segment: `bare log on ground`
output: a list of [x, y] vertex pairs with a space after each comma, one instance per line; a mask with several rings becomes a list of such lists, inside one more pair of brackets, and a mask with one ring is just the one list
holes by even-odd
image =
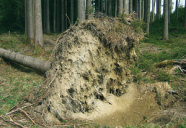
[[171, 60], [166, 60], [156, 64], [156, 67], [164, 67], [172, 65], [178, 65], [179, 66], [181, 71], [184, 72], [186, 72], [186, 59], [175, 59]]
[[45, 72], [49, 70], [51, 66], [51, 62], [45, 61], [30, 57], [31, 56], [26, 56], [18, 53], [12, 52], [11, 51], [0, 48], [0, 56], [7, 59], [12, 61], [15, 62], [16, 62], [23, 65], [37, 70], [43, 72]]

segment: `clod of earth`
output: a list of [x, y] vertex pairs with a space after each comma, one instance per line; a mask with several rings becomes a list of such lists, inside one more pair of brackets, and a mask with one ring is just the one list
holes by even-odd
[[[53, 62], [52, 67], [47, 74], [48, 84], [40, 90], [41, 96], [40, 105], [35, 108], [35, 110], [44, 113], [44, 118], [49, 124], [58, 123], [65, 118], [82, 119], [94, 120], [107, 115], [114, 113], [115, 111], [128, 109], [130, 106], [140, 93], [138, 92], [137, 87], [133, 82], [133, 78], [130, 72], [129, 67], [136, 58], [135, 49], [136, 44], [138, 44], [139, 40], [143, 38], [143, 34], [136, 33], [135, 29], [129, 24], [124, 24], [122, 20], [110, 18], [102, 18], [98, 19], [94, 19], [86, 21], [77, 26], [74, 26], [62, 34], [57, 43], [54, 54], [55, 61]], [[34, 113], [38, 116], [41, 116], [41, 114]]]

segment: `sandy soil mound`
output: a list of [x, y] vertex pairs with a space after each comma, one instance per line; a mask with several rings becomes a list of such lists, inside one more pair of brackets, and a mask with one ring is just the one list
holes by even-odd
[[[42, 100], [35, 111], [39, 112], [38, 116], [42, 114], [45, 120], [49, 123], [60, 123], [64, 118], [83, 119], [93, 120], [102, 124], [109, 124], [115, 126], [118, 124], [124, 125], [128, 123], [123, 121], [124, 115], [127, 115], [134, 120], [135, 113], [131, 114], [131, 107], [138, 109], [146, 114], [145, 108], [149, 106], [144, 107], [140, 104], [147, 104], [149, 100], [155, 106], [153, 110], [157, 110], [162, 95], [162, 98], [170, 88], [158, 89], [164, 87], [164, 83], [159, 85], [155, 88], [155, 93], [150, 97], [140, 102], [136, 101], [147, 92], [152, 93], [154, 89], [153, 86], [143, 88], [133, 83], [133, 78], [130, 73], [129, 66], [135, 60], [136, 56], [134, 48], [141, 38], [143, 38], [143, 33], [140, 34], [135, 31], [131, 24], [134, 20], [132, 16], [130, 16], [125, 19], [120, 19], [104, 18], [89, 20], [77, 26], [74, 26], [61, 35], [57, 42], [54, 52], [54, 62], [51, 69], [48, 73], [47, 77], [49, 81], [43, 89]], [[136, 122], [144, 118], [144, 116], [140, 116], [139, 120], [136, 120]], [[160, 97], [156, 97], [158, 93], [161, 93]], [[112, 119], [113, 116], [116, 119]]]
[[45, 95], [45, 99], [42, 104], [38, 109], [46, 108], [45, 117], [47, 121], [55, 120], [54, 118], [60, 120], [64, 118], [70, 118], [93, 119], [102, 114], [104, 115], [109, 108], [112, 112], [113, 107], [118, 98], [125, 94], [128, 86], [133, 82], [132, 78], [130, 75], [129, 67], [130, 63], [134, 60], [136, 56], [134, 48], [141, 38], [143, 38], [143, 33], [140, 34], [136, 33], [135, 29], [130, 24], [133, 19], [132, 15], [128, 20], [105, 18], [95, 19], [87, 21], [77, 26], [74, 26], [61, 35], [57, 43], [54, 54], [55, 59], [52, 68], [48, 73], [48, 78], [50, 81], [47, 85]]

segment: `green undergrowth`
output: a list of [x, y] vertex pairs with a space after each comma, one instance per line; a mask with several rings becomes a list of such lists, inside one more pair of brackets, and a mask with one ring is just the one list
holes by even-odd
[[23, 101], [24, 98], [27, 94], [28, 96], [29, 91], [33, 89], [34, 88], [41, 86], [44, 80], [44, 77], [30, 70], [23, 70], [25, 69], [20, 70], [14, 67], [16, 65], [12, 65], [12, 66], [6, 63], [2, 60], [0, 60], [0, 70], [1, 74], [0, 79], [0, 115], [2, 115], [8, 112], [11, 108], [15, 106], [21, 101]]

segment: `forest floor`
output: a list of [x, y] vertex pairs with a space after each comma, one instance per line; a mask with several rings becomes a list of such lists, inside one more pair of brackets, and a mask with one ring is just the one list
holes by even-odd
[[[135, 65], [129, 68], [136, 79], [136, 83], [138, 84], [162, 82], [168, 82], [171, 86], [178, 94], [178, 100], [172, 107], [159, 112], [156, 116], [156, 121], [148, 123], [149, 117], [143, 116], [144, 120], [142, 123], [136, 126], [126, 126], [127, 128], [140, 127], [155, 127], [157, 128], [163, 126], [173, 128], [175, 127], [184, 128], [186, 127], [186, 102], [186, 75], [182, 73], [178, 70], [170, 74], [170, 67], [166, 68], [156, 68], [155, 64], [164, 60], [175, 59], [181, 59], [186, 58], [186, 33], [177, 34], [173, 32], [170, 36], [170, 41], [165, 41], [161, 40], [161, 36], [153, 35], [146, 37], [141, 42], [136, 49], [138, 57]], [[45, 81], [45, 77], [40, 73], [31, 69], [15, 64], [13, 64], [7, 60], [0, 58], [0, 115], [4, 115], [8, 112], [20, 102], [21, 102], [28, 93], [35, 88], [39, 88]], [[51, 60], [52, 49], [50, 47], [44, 50], [38, 47], [36, 48], [26, 43], [25, 44], [24, 35], [14, 33], [10, 35], [4, 34], [0, 34], [0, 47], [6, 49], [7, 49], [27, 55], [46, 60]], [[45, 38], [55, 41], [58, 35], [46, 35]], [[86, 127], [96, 127], [94, 128], [103, 127], [100, 125], [94, 124], [90, 124]], [[8, 127], [7, 125], [0, 120], [0, 127]], [[75, 126], [78, 122], [70, 122], [71, 126]], [[64, 124], [69, 124], [69, 122], [65, 120]], [[143, 101], [138, 103], [143, 105]], [[135, 108], [138, 109], [144, 108], [143, 107]], [[36, 124], [32, 127], [38, 127]], [[170, 114], [176, 115], [171, 117]], [[169, 118], [174, 117], [176, 118]]]

